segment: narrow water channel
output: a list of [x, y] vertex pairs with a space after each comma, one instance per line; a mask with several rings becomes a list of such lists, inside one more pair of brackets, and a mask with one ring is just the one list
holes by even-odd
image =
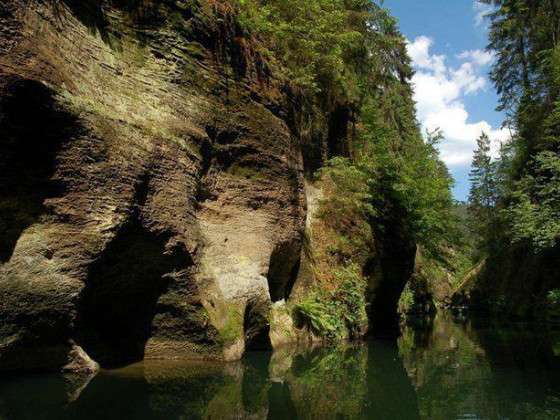
[[103, 371], [93, 378], [56, 375], [9, 376], [0, 378], [0, 420], [27, 419], [341, 419], [548, 419], [560, 418], [560, 332], [525, 325], [491, 326], [486, 323], [458, 322], [445, 315], [438, 315], [430, 328], [404, 328], [397, 340], [370, 340], [361, 344], [306, 349], [286, 348], [275, 353], [251, 352], [240, 362], [228, 364], [150, 361], [115, 370]]

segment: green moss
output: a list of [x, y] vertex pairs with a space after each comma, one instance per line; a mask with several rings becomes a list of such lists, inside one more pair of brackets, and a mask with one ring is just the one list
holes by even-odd
[[231, 306], [233, 307], [228, 307], [227, 312], [225, 324], [222, 328], [219, 328], [219, 339], [222, 344], [225, 345], [233, 344], [236, 341], [243, 335], [243, 312], [240, 307], [235, 306]]
[[186, 43], [184, 46], [185, 50], [188, 52], [189, 56], [195, 59], [202, 60], [206, 58], [206, 50], [200, 43], [196, 42], [189, 42], [191, 43]]
[[132, 44], [128, 46], [124, 49], [123, 55], [125, 59], [129, 59], [135, 66], [141, 67], [145, 65], [147, 61], [148, 56], [148, 52], [146, 48], [141, 46], [136, 45]]
[[267, 178], [263, 173], [253, 168], [241, 166], [235, 164], [228, 168], [227, 173], [235, 177], [242, 178], [255, 181], [259, 180], [263, 180]]
[[173, 10], [168, 14], [167, 19], [168, 21], [171, 26], [176, 29], [180, 29], [184, 28], [186, 22], [182, 14], [177, 10]]
[[560, 289], [553, 289], [548, 292], [546, 298], [546, 307], [548, 316], [556, 318], [560, 317]]

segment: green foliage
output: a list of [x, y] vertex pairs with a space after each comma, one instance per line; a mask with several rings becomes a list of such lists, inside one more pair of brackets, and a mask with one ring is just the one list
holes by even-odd
[[375, 209], [374, 220], [379, 229], [383, 229], [389, 225], [399, 223], [413, 241], [420, 245], [429, 253], [435, 256], [439, 254], [443, 245], [455, 241], [457, 237], [456, 220], [453, 210], [453, 200], [451, 195], [452, 179], [445, 166], [439, 158], [437, 144], [444, 135], [438, 131], [426, 134], [427, 140], [423, 139], [416, 125], [414, 106], [408, 92], [405, 107], [397, 109], [396, 120], [401, 122], [386, 121], [380, 113], [380, 109], [372, 102], [365, 107], [362, 113], [364, 117], [363, 129], [361, 133], [361, 148], [355, 163], [366, 175], [372, 207]]
[[[323, 245], [316, 247], [318, 257], [315, 266], [316, 275], [340, 291], [353, 282], [339, 282], [333, 273], [355, 270], [360, 280], [367, 260], [375, 253], [375, 243], [399, 237], [403, 243], [420, 245], [430, 257], [443, 258], [448, 254], [445, 249], [458, 240], [459, 234], [451, 193], [452, 179], [439, 157], [437, 145], [444, 135], [438, 131], [422, 135], [417, 121], [410, 80], [413, 74], [406, 48], [406, 42], [395, 21], [382, 6], [382, 1], [360, 0], [237, 0], [243, 27], [261, 41], [266, 55], [282, 69], [295, 91], [301, 93], [304, 118], [314, 119], [313, 113], [329, 115], [342, 108], [348, 115], [352, 129], [351, 140], [342, 136], [333, 140], [345, 144], [332, 146], [329, 138], [329, 160], [318, 174], [324, 194], [318, 213], [321, 224], [313, 233]], [[342, 297], [323, 296], [301, 303], [297, 309], [300, 317], [307, 320], [310, 327], [325, 336], [337, 336], [356, 321], [344, 320], [335, 303], [343, 306], [358, 298], [341, 301]]]
[[473, 267], [474, 263], [478, 260], [479, 238], [478, 234], [473, 230], [473, 214], [469, 211], [469, 207], [468, 203], [462, 202], [456, 202], [454, 206], [454, 216], [457, 221], [458, 231], [458, 240], [454, 242], [455, 256], [455, 262], [454, 266], [457, 267], [457, 272], [465, 274]]
[[526, 240], [530, 241], [536, 250], [551, 248], [556, 245], [560, 237], [560, 156], [552, 152], [542, 152], [536, 155], [532, 163], [532, 174], [528, 174], [516, 184], [516, 189], [512, 193], [512, 205], [506, 210], [512, 225], [512, 239], [516, 242]]
[[241, 11], [241, 19], [246, 29], [259, 35], [276, 58], [285, 66], [288, 76], [294, 85], [309, 93], [319, 94], [320, 102], [330, 108], [334, 103], [347, 104], [359, 103], [367, 94], [368, 87], [376, 88], [380, 79], [392, 77], [396, 74], [406, 77], [411, 75], [404, 42], [396, 29], [396, 22], [376, 1], [364, 0], [238, 0]]
[[322, 181], [324, 193], [328, 198], [321, 200], [317, 215], [323, 222], [327, 226], [336, 233], [336, 240], [329, 244], [328, 252], [338, 263], [345, 264], [352, 261], [361, 263], [365, 261], [371, 251], [373, 236], [369, 220], [376, 214], [376, 210], [372, 205], [372, 198], [369, 191], [367, 174], [346, 158], [337, 157], [328, 162], [326, 166], [319, 171], [318, 176]]
[[[559, 5], [556, 0], [539, 2], [524, 0], [504, 0], [496, 1], [484, 0], [483, 3], [492, 3], [495, 7], [490, 16], [489, 49], [495, 53], [496, 59], [491, 75], [500, 96], [500, 108], [508, 113], [507, 123], [514, 134], [512, 141], [501, 150], [501, 158], [493, 169], [485, 166], [488, 162], [481, 161], [477, 168], [492, 174], [487, 181], [480, 177], [473, 182], [474, 192], [482, 185], [492, 190], [492, 198], [484, 206], [488, 214], [484, 217], [478, 217], [480, 226], [487, 231], [483, 234], [485, 242], [500, 246], [509, 242], [527, 244], [537, 253], [557, 246], [560, 232], [560, 48], [558, 44], [560, 33], [560, 22]], [[472, 196], [471, 201], [477, 201], [477, 196]]]
[[365, 310], [365, 282], [359, 272], [359, 268], [353, 265], [336, 270], [335, 275], [340, 282], [340, 286], [329, 292], [321, 290], [294, 306], [294, 313], [297, 319], [318, 335], [327, 339], [339, 339], [348, 336], [358, 336], [363, 333], [367, 325], [367, 316]]
[[560, 289], [556, 288], [551, 290], [547, 293], [545, 302], [546, 304], [546, 314], [550, 321], [556, 319], [560, 316]]
[[231, 307], [228, 307], [225, 316], [225, 323], [223, 327], [219, 329], [219, 336], [220, 342], [224, 345], [230, 345], [243, 336], [243, 314], [241, 310], [233, 304]]
[[405, 313], [409, 311], [414, 307], [415, 303], [415, 297], [413, 292], [411, 288], [407, 287], [406, 287], [400, 297], [398, 305], [400, 314], [401, 313]]
[[295, 306], [296, 316], [298, 316], [315, 332], [320, 335], [337, 337], [337, 335], [343, 328], [338, 319], [332, 313], [328, 305], [315, 298], [301, 302]]
[[482, 132], [480, 136], [477, 140], [477, 149], [474, 151], [471, 170], [469, 174], [469, 178], [471, 185], [469, 196], [468, 209], [470, 217], [468, 220], [470, 227], [477, 239], [476, 241], [479, 251], [475, 258], [478, 260], [482, 259], [491, 246], [492, 233], [495, 229], [496, 221], [496, 208], [498, 197], [498, 170], [499, 166], [498, 162], [492, 161], [490, 154], [491, 141], [489, 137], [486, 133]]
[[470, 209], [477, 217], [487, 217], [483, 213], [491, 209], [495, 206], [497, 197], [496, 190], [496, 165], [493, 164], [490, 154], [490, 139], [487, 134], [483, 132], [477, 140], [477, 148], [473, 154], [472, 168], [469, 175], [471, 186], [469, 197]]
[[547, 296], [547, 300], [548, 304], [556, 307], [560, 307], [560, 289], [553, 289], [548, 292]]
[[[382, 230], [384, 225], [399, 223], [404, 218], [404, 228], [412, 239], [436, 254], [441, 243], [450, 240], [453, 215], [450, 189], [452, 180], [438, 155], [436, 146], [441, 137], [439, 133], [431, 133], [425, 142], [418, 127], [410, 82], [413, 73], [407, 53], [405, 40], [398, 30], [396, 22], [378, 2], [367, 0], [247, 0], [239, 2], [244, 27], [261, 37], [267, 47], [285, 68], [292, 83], [303, 90], [317, 96], [322, 107], [330, 112], [338, 105], [350, 109], [358, 124], [353, 146], [349, 151], [350, 159], [332, 161], [329, 165], [330, 176], [343, 183], [348, 192], [332, 199], [324, 211], [341, 215], [354, 216], [354, 220], [372, 222]], [[355, 209], [345, 212], [353, 205]]]

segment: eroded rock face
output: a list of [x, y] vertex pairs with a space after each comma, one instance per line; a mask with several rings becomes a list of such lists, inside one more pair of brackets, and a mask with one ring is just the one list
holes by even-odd
[[0, 5], [0, 361], [0, 368], [62, 368], [80, 348], [81, 359], [111, 367], [148, 357], [240, 358], [247, 342], [262, 341], [261, 325], [273, 301], [287, 297], [300, 252], [306, 213], [301, 153], [280, 109], [286, 109], [282, 85], [238, 27], [227, 4], [211, 0], [197, 2], [8, 0]]

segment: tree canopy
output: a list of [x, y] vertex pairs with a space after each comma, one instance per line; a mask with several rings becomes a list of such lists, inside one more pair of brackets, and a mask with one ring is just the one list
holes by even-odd
[[[506, 123], [514, 134], [511, 143], [502, 148], [502, 155], [498, 163], [499, 171], [494, 174], [498, 195], [492, 204], [501, 212], [509, 229], [503, 233], [501, 242], [522, 242], [529, 245], [537, 252], [556, 246], [560, 237], [560, 50], [558, 43], [560, 34], [560, 3], [556, 0], [539, 1], [519, 0], [482, 0], [483, 3], [494, 5], [494, 9], [488, 16], [490, 24], [488, 48], [497, 58], [490, 74], [500, 96], [500, 109], [508, 113]], [[473, 195], [472, 200], [476, 203], [477, 197]]]

